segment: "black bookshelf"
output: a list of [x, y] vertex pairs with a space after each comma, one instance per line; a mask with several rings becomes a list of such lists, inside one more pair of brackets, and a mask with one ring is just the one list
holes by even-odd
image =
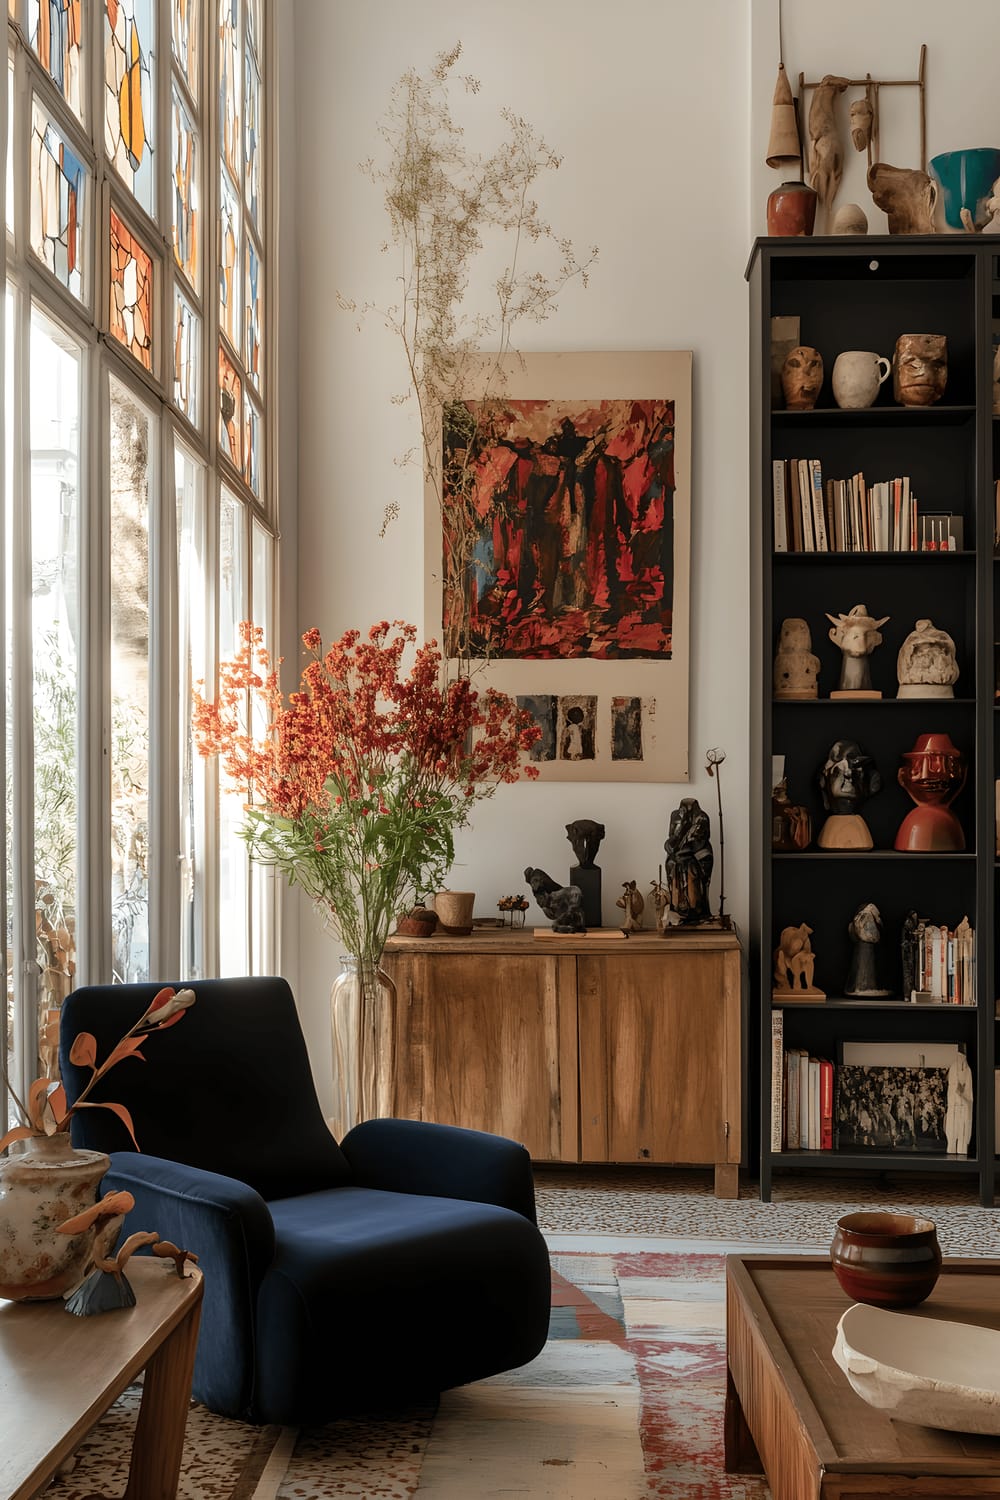
[[[751, 787], [751, 971], [756, 1115], [761, 1199], [770, 1200], [775, 1173], [849, 1170], [964, 1175], [983, 1204], [993, 1204], [996, 1166], [994, 1127], [995, 996], [1000, 993], [994, 955], [997, 879], [994, 781], [1000, 777], [994, 642], [1000, 642], [1000, 563], [994, 560], [994, 480], [1000, 477], [1000, 423], [992, 414], [992, 346], [1000, 337], [1000, 260], [995, 241], [971, 236], [883, 236], [757, 240], [747, 269], [751, 311]], [[954, 1042], [964, 1045], [974, 1079], [975, 1113], [968, 1156], [903, 1151], [771, 1149], [772, 954], [782, 927], [804, 922], [812, 928], [816, 984], [828, 993], [825, 1002], [781, 1004], [785, 1046], [836, 1060], [843, 1041]], [[956, 553], [774, 552], [772, 459], [819, 457], [825, 479], [863, 470], [869, 482], [908, 473], [923, 507], [962, 515], [965, 550]], [[966, 853], [933, 855], [895, 852], [895, 832], [912, 803], [896, 782], [896, 770], [919, 733], [945, 730], [968, 757], [968, 782], [953, 806], [965, 833]], [[866, 411], [839, 410], [833, 401], [830, 376], [838, 352], [860, 348], [891, 356], [899, 334], [940, 332], [948, 336], [948, 384], [943, 403], [929, 408], [903, 408], [894, 401], [891, 377]], [[953, 928], [966, 914], [975, 929], [977, 1005], [914, 1004], [903, 1001], [899, 941], [903, 919], [910, 909]], [[884, 788], [863, 809], [876, 845], [871, 852], [822, 851], [814, 842], [824, 816], [816, 776], [832, 741], [857, 739], [878, 763]], [[953, 635], [960, 673], [953, 700], [898, 700], [895, 670], [898, 649], [918, 619], [927, 617]], [[825, 382], [814, 412], [774, 410], [771, 395], [770, 318], [798, 314], [801, 342], [821, 350]], [[864, 602], [876, 616], [891, 616], [871, 665], [881, 701], [830, 700], [839, 676], [840, 652], [827, 638], [827, 616]], [[882, 963], [893, 997], [867, 1001], [841, 999], [851, 951], [847, 925], [861, 900], [875, 901], [883, 917]], [[822, 661], [817, 701], [774, 702], [771, 673], [780, 623], [796, 615], [809, 621], [813, 651]], [[804, 853], [777, 853], [770, 846], [773, 754], [784, 754], [791, 799], [810, 808], [815, 839]]]

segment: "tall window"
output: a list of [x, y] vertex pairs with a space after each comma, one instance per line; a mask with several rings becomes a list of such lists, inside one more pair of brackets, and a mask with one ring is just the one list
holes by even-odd
[[7, 1026], [0, 1037], [22, 1082], [51, 1059], [60, 1003], [75, 984], [256, 971], [273, 965], [273, 887], [248, 861], [238, 830], [243, 789], [226, 785], [193, 751], [189, 708], [196, 683], [213, 690], [216, 663], [235, 645], [238, 621], [251, 616], [270, 630], [276, 561], [267, 353], [270, 189], [268, 0], [9, 0], [4, 196], [2, 600], [5, 638], [4, 758], [6, 819], [2, 908]]

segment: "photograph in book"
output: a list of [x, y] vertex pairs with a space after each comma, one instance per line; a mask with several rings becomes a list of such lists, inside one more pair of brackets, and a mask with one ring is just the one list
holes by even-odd
[[947, 1148], [946, 1124], [949, 1072], [948, 1067], [877, 1067], [843, 1063], [837, 1070], [835, 1121], [838, 1150], [922, 1153], [945, 1153]]

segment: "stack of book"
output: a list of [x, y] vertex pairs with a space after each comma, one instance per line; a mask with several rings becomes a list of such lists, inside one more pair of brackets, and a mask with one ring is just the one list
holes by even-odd
[[779, 1009], [772, 1012], [772, 1092], [771, 1147], [772, 1151], [793, 1150], [834, 1150], [834, 1092], [835, 1068], [830, 1060], [812, 1056], [803, 1048], [783, 1049], [783, 1016]]
[[942, 532], [931, 547], [920, 531], [917, 504], [908, 475], [868, 485], [861, 471], [846, 479], [824, 479], [820, 459], [774, 459], [772, 469], [775, 552], [914, 552], [924, 550], [952, 550], [952, 532]]
[[976, 1005], [975, 932], [965, 917], [955, 929], [921, 920], [910, 940], [913, 987], [906, 1000], [928, 1003], [932, 1002], [971, 1006]]

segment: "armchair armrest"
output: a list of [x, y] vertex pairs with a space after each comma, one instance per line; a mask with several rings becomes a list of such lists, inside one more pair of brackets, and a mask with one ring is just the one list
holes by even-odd
[[534, 1190], [530, 1155], [524, 1147], [510, 1139], [489, 1133], [432, 1123], [387, 1118], [366, 1121], [352, 1128], [340, 1143], [358, 1185], [385, 1190], [495, 1204], [516, 1211], [534, 1224], [536, 1220]]
[[101, 1188], [130, 1191], [136, 1206], [128, 1218], [125, 1231], [151, 1230], [198, 1255], [205, 1286], [192, 1393], [214, 1412], [244, 1418], [253, 1397], [255, 1370], [255, 1329], [258, 1287], [274, 1257], [275, 1232], [268, 1206], [256, 1191], [240, 1181], [172, 1161], [134, 1152], [115, 1152]]

